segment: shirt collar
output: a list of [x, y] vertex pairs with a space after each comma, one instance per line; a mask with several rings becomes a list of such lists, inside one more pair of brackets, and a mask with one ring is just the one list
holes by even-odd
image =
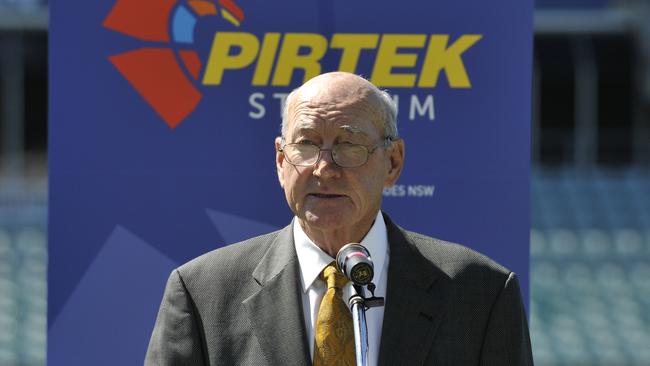
[[[301, 280], [304, 293], [310, 288], [324, 267], [335, 260], [318, 247], [306, 234], [296, 219], [293, 219], [293, 230], [294, 242], [300, 266], [301, 274]], [[371, 255], [374, 266], [374, 280], [375, 284], [381, 277], [387, 252], [388, 244], [386, 228], [383, 216], [379, 210], [373, 224], [369, 231], [363, 239], [360, 244], [367, 248]]]

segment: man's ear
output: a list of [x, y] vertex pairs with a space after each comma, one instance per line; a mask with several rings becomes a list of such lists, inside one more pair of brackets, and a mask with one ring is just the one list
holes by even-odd
[[282, 137], [278, 137], [275, 139], [276, 161], [276, 168], [279, 182], [281, 187], [284, 188], [283, 184], [284, 184], [283, 170], [284, 154], [280, 151], [282, 144]]
[[397, 181], [401, 173], [403, 167], [405, 154], [405, 149], [404, 140], [399, 138], [393, 141], [388, 149], [389, 157], [389, 162], [388, 173], [383, 187], [390, 187], [394, 185]]

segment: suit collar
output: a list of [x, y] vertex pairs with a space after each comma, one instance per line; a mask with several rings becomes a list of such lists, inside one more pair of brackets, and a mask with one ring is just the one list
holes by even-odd
[[260, 290], [242, 302], [248, 312], [250, 320], [253, 328], [266, 359], [271, 365], [288, 364], [311, 364], [311, 358], [307, 343], [302, 301], [300, 291], [301, 286], [298, 262], [294, 246], [291, 224], [280, 231], [264, 256], [253, 272], [253, 276], [260, 286]]
[[393, 223], [388, 216], [384, 214], [388, 235], [390, 251], [387, 292], [379, 359], [380, 365], [404, 364], [413, 365], [423, 364], [430, 349], [437, 329], [443, 318], [446, 306], [448, 278], [442, 271], [421, 255], [414, 243], [410, 241], [402, 230]]
[[296, 256], [291, 228], [292, 228], [292, 223], [279, 231], [277, 236], [271, 242], [268, 249], [254, 270], [252, 274], [258, 283], [263, 286], [279, 274], [287, 269], [288, 266], [297, 258]]

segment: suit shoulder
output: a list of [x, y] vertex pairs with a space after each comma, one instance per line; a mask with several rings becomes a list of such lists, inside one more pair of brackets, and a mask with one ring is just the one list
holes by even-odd
[[463, 273], [472, 272], [479, 272], [483, 275], [492, 275], [504, 279], [510, 275], [511, 271], [485, 255], [460, 244], [450, 242], [430, 237], [419, 233], [403, 230], [404, 234], [409, 241], [414, 245], [421, 255], [434, 264], [449, 276], [453, 278]]
[[201, 277], [204, 278], [209, 277], [209, 278], [237, 276], [244, 272], [250, 274], [269, 248], [281, 230], [276, 231], [235, 243], [213, 250], [191, 260], [177, 268], [178, 272], [184, 279]]

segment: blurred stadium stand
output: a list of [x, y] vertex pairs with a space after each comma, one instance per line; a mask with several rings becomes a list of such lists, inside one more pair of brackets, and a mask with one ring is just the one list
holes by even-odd
[[0, 0], [0, 366], [25, 365], [44, 365], [46, 348], [47, 254], [46, 228], [47, 180], [46, 150], [47, 136], [47, 2], [39, 0]]
[[[531, 272], [531, 336], [537, 365], [650, 365], [650, 0], [537, 0], [535, 15], [535, 56], [533, 102]], [[47, 271], [46, 216], [47, 194], [47, 0], [0, 0], [0, 365], [43, 365], [45, 360]]]
[[573, 168], [535, 168], [532, 183], [531, 278], [531, 336], [537, 365], [650, 365], [650, 265], [650, 171], [640, 168], [593, 169], [588, 171], [577, 171]]

